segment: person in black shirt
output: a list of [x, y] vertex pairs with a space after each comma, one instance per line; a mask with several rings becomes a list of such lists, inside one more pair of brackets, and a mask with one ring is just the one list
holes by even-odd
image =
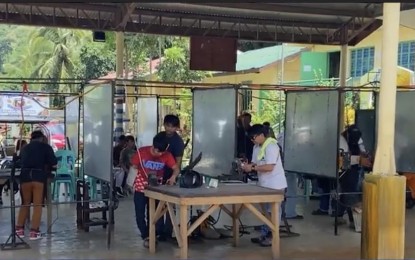
[[42, 237], [39, 228], [41, 219], [44, 190], [44, 185], [47, 179], [47, 168], [54, 168], [57, 164], [57, 159], [51, 146], [44, 142], [44, 134], [40, 131], [34, 131], [31, 135], [31, 142], [22, 149], [20, 154], [21, 160], [21, 172], [20, 177], [22, 200], [22, 206], [20, 210], [16, 227], [16, 234], [21, 237], [24, 237], [24, 225], [29, 213], [30, 204], [33, 203], [34, 208], [33, 213], [30, 232], [30, 240], [36, 240]]
[[249, 162], [251, 162], [252, 158], [253, 147], [254, 145], [252, 141], [250, 139], [247, 133], [251, 126], [251, 122], [252, 116], [249, 112], [245, 112], [238, 118], [237, 127], [237, 157], [245, 159]]
[[[169, 145], [167, 150], [172, 154], [179, 168], [181, 168], [181, 165], [184, 152], [184, 143], [182, 139], [177, 132], [180, 127], [180, 119], [175, 115], [169, 114], [164, 117], [164, 123], [163, 121], [165, 131], [164, 131], [159, 134], [165, 134]], [[159, 236], [159, 240], [161, 241], [172, 237], [173, 228], [170, 217], [167, 212], [165, 216], [165, 221], [163, 230], [164, 232]], [[170, 179], [173, 173], [173, 172], [170, 168], [166, 167], [164, 171], [163, 183]]]
[[118, 141], [117, 145], [113, 148], [113, 166], [115, 167], [119, 167], [120, 165], [120, 159], [121, 151], [125, 148], [126, 144], [126, 137], [125, 135], [121, 135], [118, 140]]

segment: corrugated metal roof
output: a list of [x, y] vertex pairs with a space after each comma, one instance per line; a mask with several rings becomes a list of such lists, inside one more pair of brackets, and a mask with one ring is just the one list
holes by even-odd
[[252, 69], [261, 68], [267, 65], [280, 60], [284, 57], [285, 58], [297, 54], [306, 49], [307, 48], [286, 45], [282, 46], [283, 45], [274, 46], [253, 50], [249, 51], [238, 54], [237, 58], [236, 71], [242, 71]]
[[[155, 34], [185, 36], [228, 37], [243, 40], [277, 42], [338, 45], [343, 44], [355, 45], [375, 30], [381, 26], [381, 20], [377, 19], [382, 13], [382, 3], [230, 3], [221, 2], [209, 3], [156, 3], [147, 1], [139, 2], [93, 3], [71, 3], [65, 2], [45, 3], [12, 1], [0, 3], [0, 23], [8, 23], [25, 25], [61, 27], [108, 31], [120, 31]], [[415, 3], [401, 3], [402, 10], [415, 9]]]

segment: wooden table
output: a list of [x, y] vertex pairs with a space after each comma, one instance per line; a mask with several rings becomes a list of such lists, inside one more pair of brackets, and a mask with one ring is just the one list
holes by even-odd
[[[149, 187], [144, 193], [149, 199], [149, 249], [151, 253], [155, 253], [156, 249], [156, 233], [155, 226], [158, 219], [163, 216], [168, 211], [173, 225], [173, 229], [180, 249], [180, 259], [187, 259], [188, 255], [188, 236], [211, 214], [217, 209], [220, 208], [232, 218], [233, 226], [233, 243], [236, 247], [239, 243], [239, 218], [244, 208], [249, 210], [272, 230], [272, 251], [273, 259], [279, 258], [279, 249], [280, 245], [279, 232], [279, 213], [280, 205], [284, 198], [284, 191], [274, 190], [253, 185], [247, 184], [221, 184], [216, 188], [208, 188], [204, 187], [193, 189], [187, 189], [176, 186], [161, 186]], [[188, 207], [196, 205], [210, 205], [208, 209], [193, 224], [188, 227]], [[269, 203], [271, 207], [271, 219], [268, 213], [259, 211], [253, 204], [258, 203]], [[175, 213], [173, 209], [173, 204], [180, 205], [179, 216], [179, 223], [176, 223]], [[232, 211], [225, 207], [226, 203], [232, 205]], [[156, 210], [156, 200], [160, 201], [159, 202]]]
[[[46, 207], [47, 211], [47, 224], [48, 230], [47, 228], [47, 233], [50, 234], [52, 233], [52, 203], [51, 188], [51, 184], [53, 180], [55, 175], [53, 174], [52, 174], [48, 176], [47, 183]], [[5, 182], [11, 178], [11, 169], [0, 169], [0, 183], [4, 183]], [[15, 176], [16, 180], [19, 180], [20, 174], [20, 169], [16, 169], [15, 174]]]

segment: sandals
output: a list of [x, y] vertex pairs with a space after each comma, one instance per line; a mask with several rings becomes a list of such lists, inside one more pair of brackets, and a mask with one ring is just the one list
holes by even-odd
[[[143, 241], [143, 245], [145, 248], [149, 248], [149, 237], [145, 238]], [[158, 243], [158, 242], [156, 238], [156, 247]]]

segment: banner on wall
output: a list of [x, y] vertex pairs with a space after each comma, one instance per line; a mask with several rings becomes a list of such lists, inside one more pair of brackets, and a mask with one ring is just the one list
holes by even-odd
[[49, 97], [24, 97], [22, 99], [21, 95], [0, 95], [0, 121], [22, 121], [22, 114], [21, 109], [23, 108], [24, 121], [29, 122], [49, 121], [52, 119], [49, 110], [46, 108], [49, 108]]

